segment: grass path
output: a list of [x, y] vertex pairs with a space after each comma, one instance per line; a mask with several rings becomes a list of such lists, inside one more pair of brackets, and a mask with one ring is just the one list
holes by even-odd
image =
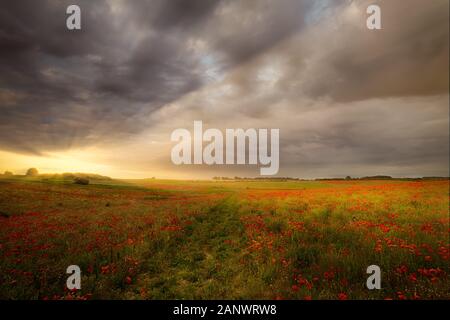
[[163, 244], [164, 250], [155, 247], [154, 254], [147, 259], [145, 269], [152, 271], [149, 273], [141, 274], [138, 283], [139, 287], [151, 288], [148, 297], [155, 299], [161, 298], [170, 299], [201, 299], [230, 297], [235, 294], [243, 284], [242, 268], [239, 263], [246, 241], [244, 233], [244, 227], [239, 218], [237, 207], [231, 196], [226, 198], [206, 212], [195, 216], [193, 223], [187, 226], [183, 235], [176, 239], [169, 239]]

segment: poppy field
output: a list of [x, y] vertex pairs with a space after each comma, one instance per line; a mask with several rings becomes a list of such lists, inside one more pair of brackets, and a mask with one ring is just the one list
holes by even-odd
[[[32, 179], [2, 178], [0, 182], [0, 299], [312, 299], [450, 299], [449, 236], [449, 180], [431, 181], [422, 180], [324, 181], [236, 181], [114, 180], [85, 185], [39, 178]], [[381, 268], [381, 290], [370, 290], [366, 288], [367, 268], [372, 264]], [[81, 272], [81, 290], [68, 290], [66, 268], [70, 265], [79, 265]]]

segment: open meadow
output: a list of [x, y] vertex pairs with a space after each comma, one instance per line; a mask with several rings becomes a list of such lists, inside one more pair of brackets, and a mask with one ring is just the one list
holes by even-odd
[[[62, 180], [11, 177], [0, 179], [0, 299], [450, 299], [449, 238], [449, 180], [435, 181], [230, 181], [112, 180], [80, 185]], [[82, 270], [81, 290], [70, 292], [66, 289], [66, 267], [77, 264]], [[367, 267], [374, 264], [381, 267], [381, 290], [366, 289]]]

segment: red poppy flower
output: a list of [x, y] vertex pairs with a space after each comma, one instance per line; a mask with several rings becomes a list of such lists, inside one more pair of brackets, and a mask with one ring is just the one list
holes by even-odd
[[347, 294], [343, 293], [339, 293], [338, 295], [338, 299], [341, 300], [347, 300], [348, 298]]

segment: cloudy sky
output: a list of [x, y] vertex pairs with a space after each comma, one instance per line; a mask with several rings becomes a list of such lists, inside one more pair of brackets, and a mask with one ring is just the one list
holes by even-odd
[[[216, 175], [258, 176], [260, 170], [254, 166], [174, 166], [170, 159], [170, 133], [177, 128], [192, 129], [194, 120], [202, 120], [205, 128], [280, 128], [280, 175], [307, 178], [375, 175], [412, 176], [449, 175], [449, 163], [449, 4], [448, 0], [353, 0], [139, 0], [135, 1], [101, 0], [92, 1], [18, 0], [4, 2], [0, 8], [0, 169], [21, 173], [33, 166], [44, 172], [93, 172], [119, 177], [209, 178]], [[79, 4], [82, 16], [82, 31], [66, 30], [66, 7], [71, 4]], [[366, 29], [366, 6], [376, 3], [382, 10], [382, 31]]]

